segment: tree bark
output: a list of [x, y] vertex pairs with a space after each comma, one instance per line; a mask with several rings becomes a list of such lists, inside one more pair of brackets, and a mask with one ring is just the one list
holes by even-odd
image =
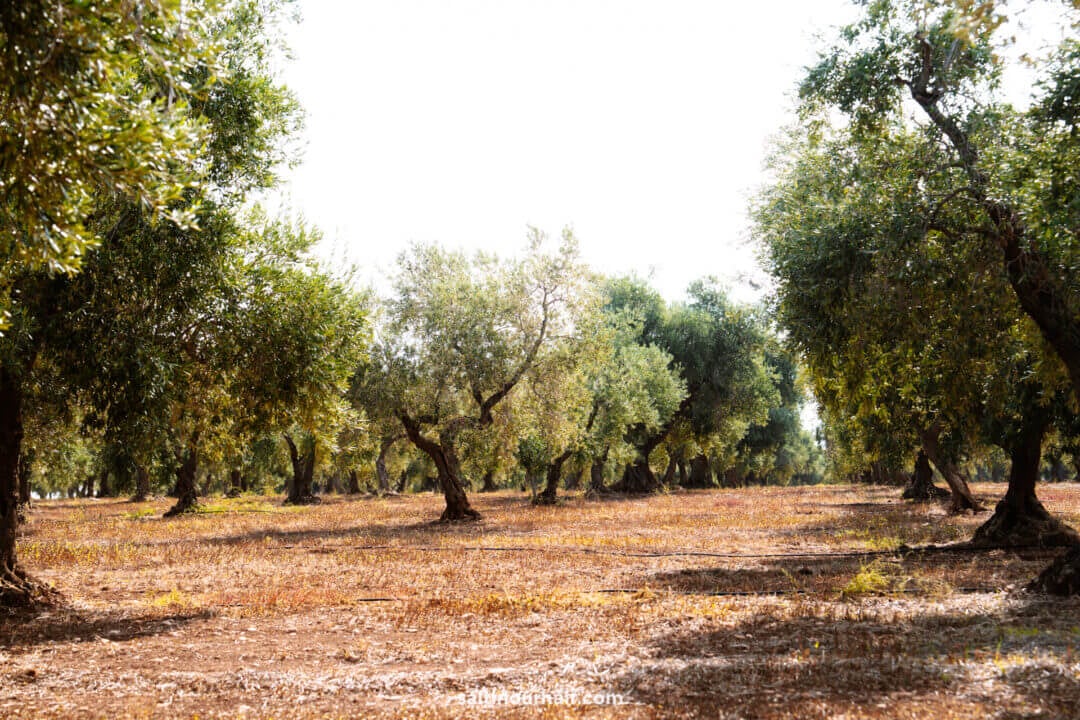
[[405, 413], [398, 417], [402, 422], [409, 440], [430, 458], [437, 468], [437, 481], [444, 495], [446, 506], [440, 518], [440, 522], [455, 522], [480, 520], [481, 515], [471, 507], [466, 494], [460, 472], [460, 464], [453, 447], [453, 435], [449, 432], [443, 434], [438, 442], [426, 436], [421, 432], [420, 423]]
[[141, 464], [136, 464], [135, 468], [136, 472], [136, 484], [135, 493], [131, 500], [133, 502], [145, 502], [148, 498], [150, 491], [150, 479], [149, 472], [146, 467]]
[[101, 472], [98, 484], [97, 498], [109, 498], [114, 496], [110, 480], [110, 472], [109, 468], [105, 468]]
[[315, 445], [312, 441], [311, 449], [301, 453], [290, 435], [286, 432], [283, 436], [287, 444], [293, 471], [292, 483], [285, 504], [296, 505], [318, 504], [322, 501], [314, 495], [312, 487], [315, 458]]
[[178, 467], [177, 465], [175, 490], [177, 498], [176, 504], [165, 513], [164, 517], [172, 517], [195, 511], [198, 506], [197, 474], [198, 466], [198, 434], [196, 433], [184, 449], [177, 452]]
[[1036, 485], [1039, 475], [1042, 442], [1048, 422], [1044, 417], [1033, 421], [1026, 421], [1009, 449], [1011, 462], [1008, 487], [1005, 497], [998, 503], [992, 516], [977, 529], [971, 542], [972, 546], [1015, 547], [1045, 547], [1068, 546], [1080, 541], [1080, 536], [1074, 530], [1050, 515], [1036, 497]]
[[610, 488], [616, 492], [632, 494], [647, 494], [656, 492], [661, 486], [649, 463], [649, 457], [654, 449], [663, 441], [669, 428], [665, 427], [664, 431], [648, 439], [638, 450], [638, 457], [634, 462], [626, 465], [621, 480]]
[[911, 480], [902, 495], [903, 499], [907, 499], [919, 502], [924, 502], [949, 497], [950, 493], [934, 484], [933, 479], [933, 472], [928, 458], [925, 452], [920, 450], [917, 455]]
[[348, 481], [347, 490], [348, 494], [353, 495], [360, 493], [360, 489], [357, 470], [353, 469], [348, 472]]
[[229, 473], [229, 487], [227, 491], [227, 496], [232, 498], [239, 497], [242, 493], [242, 471], [238, 468], [232, 468]]
[[691, 459], [689, 478], [686, 484], [687, 487], [696, 488], [706, 488], [715, 486], [712, 469], [708, 458], [705, 454], [701, 453]]
[[34, 602], [38, 587], [18, 566], [16, 551], [16, 537], [19, 520], [18, 485], [19, 460], [24, 431], [22, 417], [23, 393], [19, 382], [8, 369], [0, 366], [0, 606], [26, 605]]
[[974, 497], [963, 474], [951, 460], [945, 458], [939, 444], [941, 429], [937, 424], [923, 432], [922, 439], [923, 451], [949, 485], [951, 492], [950, 512], [955, 514], [968, 510], [979, 512], [985, 509]]
[[497, 487], [494, 481], [494, 472], [488, 469], [483, 476], [480, 491], [485, 493], [489, 492], [493, 492], [497, 490]]
[[401, 435], [396, 435], [391, 437], [385, 438], [381, 441], [378, 455], [375, 462], [376, 476], [378, 490], [380, 494], [386, 494], [391, 492], [390, 476], [386, 464], [386, 457], [392, 447], [398, 440], [404, 437]]
[[543, 505], [555, 505], [557, 502], [557, 494], [558, 484], [561, 478], [562, 473], [562, 469], [565, 463], [572, 455], [572, 450], [567, 450], [553, 459], [546, 469], [546, 482], [544, 490], [534, 499], [534, 504]]
[[18, 467], [18, 504], [19, 524], [26, 522], [31, 505], [31, 494], [30, 479], [32, 471], [32, 452], [23, 448], [20, 453]]
[[587, 493], [591, 495], [604, 494], [611, 491], [606, 487], [604, 480], [604, 471], [607, 461], [609, 451], [606, 447], [600, 458], [594, 458], [590, 466], [590, 479]]

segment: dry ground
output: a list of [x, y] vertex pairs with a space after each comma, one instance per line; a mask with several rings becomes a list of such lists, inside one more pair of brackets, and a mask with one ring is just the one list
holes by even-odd
[[[556, 508], [532, 508], [517, 492], [473, 496], [484, 522], [458, 526], [431, 525], [441, 508], [440, 498], [332, 499], [318, 507], [286, 508], [262, 497], [214, 502], [204, 514], [163, 521], [164, 500], [139, 505], [121, 501], [42, 502], [35, 509], [18, 547], [23, 565], [63, 593], [64, 605], [47, 612], [0, 618], [0, 717], [183, 718], [447, 717], [1048, 718], [1080, 717], [1080, 601], [1036, 599], [1016, 590], [1048, 562], [1048, 553], [821, 556], [846, 551], [870, 552], [967, 538], [982, 517], [948, 518], [939, 507], [901, 503], [898, 489], [834, 487], [697, 491], [643, 499], [571, 500]], [[1047, 507], [1080, 528], [1080, 485], [1054, 485], [1040, 490]], [[985, 484], [975, 491], [992, 502], [1005, 488]]]

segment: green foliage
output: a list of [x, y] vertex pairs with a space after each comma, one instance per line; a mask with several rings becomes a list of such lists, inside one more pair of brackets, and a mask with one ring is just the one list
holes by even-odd
[[[861, 21], [842, 31], [836, 43], [808, 73], [801, 88], [800, 125], [776, 151], [775, 182], [763, 195], [754, 217], [765, 260], [777, 282], [776, 312], [791, 344], [806, 361], [832, 440], [897, 464], [929, 426], [946, 428], [946, 442], [955, 454], [981, 432], [991, 441], [1000, 441], [1004, 431], [988, 429], [982, 418], [1016, 418], [1032, 412], [1067, 384], [1065, 368], [1043, 345], [1047, 327], [1020, 295], [1029, 275], [1015, 272], [1021, 260], [1003, 262], [1007, 217], [1024, 217], [1020, 250], [1034, 274], [1038, 263], [1074, 263], [1076, 218], [1063, 198], [1076, 195], [1056, 157], [1068, 165], [1077, 143], [1055, 134], [1067, 114], [1072, 40], [1066, 41], [1042, 86], [1043, 98], [1028, 112], [1018, 112], [995, 95], [1002, 63], [998, 31], [1007, 20], [996, 3], [966, 3], [878, 2], [868, 5]], [[1077, 296], [1068, 272], [1042, 287], [1054, 293], [1052, 305], [1074, 302]], [[902, 100], [914, 99], [921, 113], [912, 117]], [[1019, 389], [1034, 382], [1034, 396]]]
[[207, 77], [218, 74], [218, 44], [211, 26], [218, 22], [215, 2], [164, 0], [136, 4], [118, 1], [58, 4], [50, 0], [31, 0], [0, 5], [0, 198], [0, 287], [7, 293], [14, 278], [24, 271], [74, 272], [80, 268], [87, 250], [99, 243], [89, 219], [100, 195], [123, 194], [153, 214], [184, 224], [192, 220], [187, 208], [176, 204], [184, 191], [200, 179], [196, 167], [206, 137], [201, 120], [188, 106], [195, 93], [186, 76], [198, 66]]

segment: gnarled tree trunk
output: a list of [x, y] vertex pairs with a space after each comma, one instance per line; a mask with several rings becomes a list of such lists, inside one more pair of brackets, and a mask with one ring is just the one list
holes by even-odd
[[[360, 493], [360, 489], [357, 470], [353, 469], [348, 472], [348, 479], [347, 490], [348, 494], [353, 495]], [[389, 482], [389, 478], [387, 478], [388, 484]]]
[[242, 484], [242, 471], [238, 468], [232, 468], [229, 473], [229, 487], [227, 493], [227, 497], [238, 497], [243, 493]]
[[96, 498], [109, 498], [114, 496], [114, 494], [110, 480], [110, 470], [106, 468], [101, 471]]
[[440, 522], [454, 522], [480, 520], [481, 514], [471, 507], [466, 494], [460, 471], [460, 464], [453, 447], [453, 434], [444, 432], [438, 443], [422, 434], [419, 422], [404, 414], [400, 417], [409, 440], [432, 460], [438, 472], [437, 481], [444, 495], [446, 507], [440, 518]]
[[962, 472], [950, 459], [945, 458], [939, 444], [941, 429], [937, 424], [923, 432], [922, 439], [922, 450], [938, 470], [949, 486], [952, 494], [950, 512], [957, 513], [969, 510], [978, 512], [985, 509], [974, 497]]
[[933, 481], [933, 472], [928, 458], [925, 452], [920, 450], [917, 455], [913, 472], [910, 482], [901, 497], [919, 502], [924, 502], [949, 497], [950, 492], [936, 486]]
[[1039, 476], [1042, 440], [1048, 423], [1043, 417], [1032, 421], [1025, 421], [1024, 426], [1009, 448], [1011, 463], [1008, 488], [1005, 497], [998, 503], [992, 516], [977, 529], [971, 542], [975, 546], [993, 546], [1042, 547], [1065, 546], [1080, 542], [1080, 536], [1074, 530], [1050, 515], [1036, 497], [1035, 487]]
[[23, 394], [19, 382], [8, 369], [0, 367], [0, 606], [26, 605], [34, 601], [38, 585], [30, 580], [18, 565], [16, 553], [16, 535], [19, 521], [18, 484], [19, 461], [24, 431], [22, 417]]
[[24, 508], [29, 508], [31, 504], [31, 489], [30, 482], [33, 465], [33, 451], [24, 449], [20, 453], [19, 459], [18, 474], [19, 481], [18, 500], [20, 505]]
[[703, 453], [699, 453], [690, 461], [690, 473], [686, 486], [693, 488], [706, 488], [714, 486], [714, 478], [710, 462], [707, 456]]
[[572, 454], [572, 450], [567, 450], [551, 461], [546, 470], [546, 482], [544, 490], [534, 499], [534, 503], [540, 505], [553, 505], [557, 503], [557, 494], [558, 484], [561, 478], [563, 466]]
[[375, 462], [376, 476], [378, 490], [380, 494], [386, 494], [391, 492], [390, 476], [386, 464], [386, 457], [392, 447], [398, 440], [403, 438], [402, 434], [383, 439], [380, 445], [380, 449]]
[[604, 471], [607, 461], [609, 451], [606, 447], [603, 453], [599, 458], [594, 458], [590, 466], [590, 478], [587, 493], [591, 495], [604, 494], [611, 491], [605, 485]]
[[166, 518], [197, 510], [198, 505], [197, 473], [198, 467], [198, 435], [197, 432], [183, 450], [177, 451], [177, 462], [175, 491], [178, 502], [164, 514]]
[[313, 473], [315, 462], [315, 443], [311, 442], [311, 446], [301, 453], [290, 435], [286, 433], [283, 436], [287, 444], [293, 471], [293, 478], [285, 503], [294, 505], [317, 504], [322, 501], [313, 494]]
[[663, 440], [667, 431], [665, 427], [664, 434], [654, 436], [644, 443], [638, 450], [638, 457], [634, 462], [626, 465], [621, 480], [610, 489], [617, 492], [632, 494], [644, 494], [653, 493], [660, 489], [661, 485], [650, 465], [649, 458], [652, 452]]
[[136, 484], [135, 493], [131, 500], [133, 502], [143, 502], [147, 500], [150, 490], [150, 479], [149, 472], [145, 466], [141, 464], [136, 464], [135, 468], [136, 472]]

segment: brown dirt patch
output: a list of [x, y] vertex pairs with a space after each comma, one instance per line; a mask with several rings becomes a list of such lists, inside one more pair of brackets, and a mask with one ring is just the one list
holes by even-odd
[[[820, 556], [832, 552], [882, 552], [896, 547], [967, 539], [984, 516], [950, 518], [939, 507], [904, 503], [897, 489], [828, 487], [687, 492], [639, 499], [570, 500], [557, 507], [532, 507], [520, 493], [475, 495], [483, 522], [458, 526], [432, 525], [441, 510], [439, 498], [330, 499], [318, 506], [287, 508], [261, 497], [214, 501], [208, 514], [161, 520], [168, 502], [71, 501], [39, 503], [19, 543], [20, 558], [28, 571], [60, 589], [66, 604], [50, 611], [0, 617], [0, 716], [81, 718], [594, 717], [868, 718], [1071, 717], [1080, 709], [1080, 600], [1043, 600], [1015, 591], [1050, 561], [1046, 552], [948, 554], [903, 558], [887, 555]], [[1080, 485], [1052, 485], [1039, 492], [1049, 511], [1080, 526]], [[974, 489], [992, 505], [1005, 487], [981, 484]]]

